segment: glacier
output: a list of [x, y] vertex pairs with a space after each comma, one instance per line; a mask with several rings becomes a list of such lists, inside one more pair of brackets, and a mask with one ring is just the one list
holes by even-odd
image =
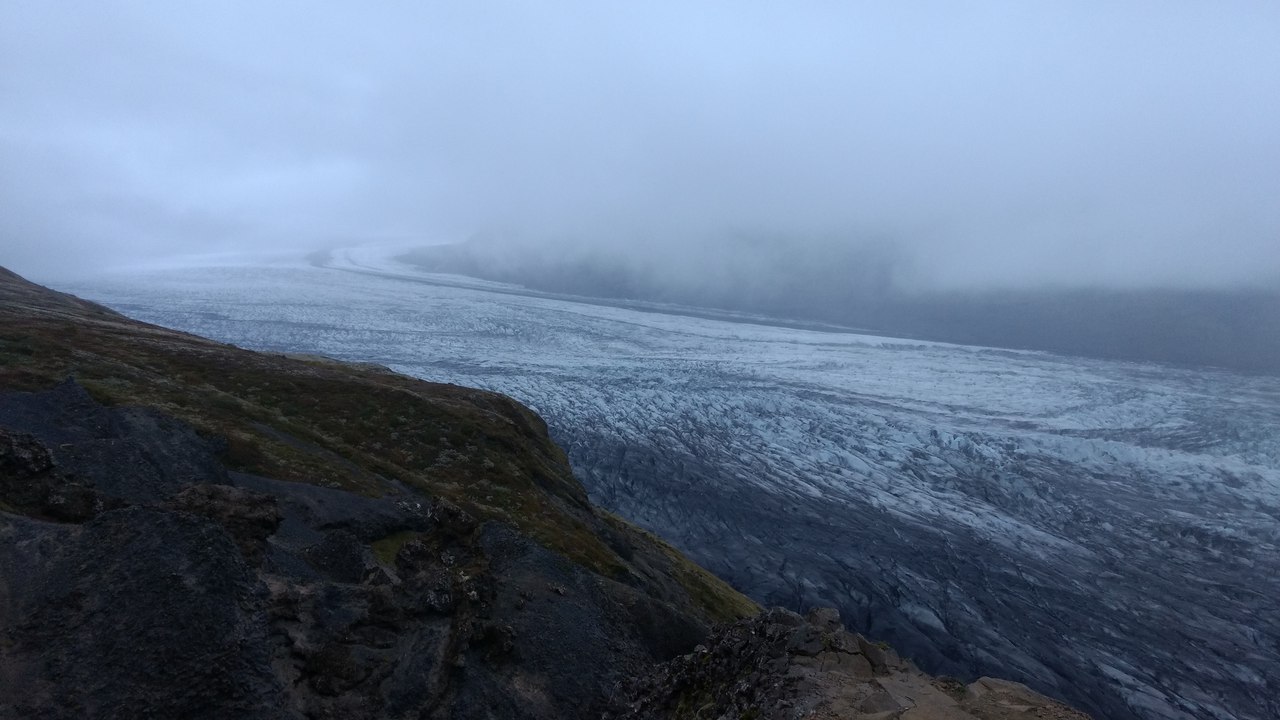
[[383, 365], [428, 380], [486, 388], [510, 395], [542, 413], [595, 502], [647, 527], [762, 603], [792, 607], [836, 605], [852, 628], [889, 642], [930, 672], [961, 676], [996, 675], [1022, 681], [1104, 718], [1276, 718], [1280, 710], [1280, 378], [884, 337], [701, 309], [553, 296], [466, 278], [421, 274], [395, 263], [391, 248], [337, 250], [322, 265], [281, 261], [140, 269], [59, 285], [136, 318], [257, 350], [316, 354]]

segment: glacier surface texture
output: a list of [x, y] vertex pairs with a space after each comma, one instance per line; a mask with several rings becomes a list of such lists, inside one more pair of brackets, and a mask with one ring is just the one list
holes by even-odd
[[430, 276], [393, 276], [385, 267], [347, 263], [341, 268], [294, 265], [142, 270], [63, 288], [141, 319], [259, 350], [314, 353], [381, 364], [424, 379], [489, 388], [515, 397], [543, 414], [596, 502], [657, 532], [760, 602], [801, 609], [820, 604], [837, 605], [850, 626], [893, 645], [928, 671], [967, 677], [988, 674], [1020, 680], [1104, 718], [1276, 718], [1280, 709], [1280, 379], [877, 337], [524, 294], [509, 287]]

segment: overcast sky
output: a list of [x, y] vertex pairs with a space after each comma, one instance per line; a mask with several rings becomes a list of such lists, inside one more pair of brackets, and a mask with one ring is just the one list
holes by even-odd
[[267, 247], [306, 247], [391, 239], [450, 240], [484, 231], [608, 243], [693, 242], [732, 230], [892, 243], [914, 258], [921, 277], [941, 285], [1064, 283], [1220, 285], [1280, 281], [1280, 2], [750, 3], [339, 3], [291, 2], [142, 3], [5, 0], [0, 8], [0, 263], [41, 278], [96, 267], [106, 259]]

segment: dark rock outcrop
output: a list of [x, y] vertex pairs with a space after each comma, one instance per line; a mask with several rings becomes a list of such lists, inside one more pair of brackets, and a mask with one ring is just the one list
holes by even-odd
[[0, 687], [19, 690], [0, 695], [0, 718], [160, 717], [344, 718], [435, 717], [559, 718], [592, 716], [617, 682], [653, 662], [687, 649], [707, 631], [704, 621], [627, 585], [594, 574], [500, 523], [479, 521], [446, 501], [410, 494], [380, 498], [226, 471], [218, 463], [215, 444], [161, 413], [102, 407], [72, 382], [46, 392], [0, 394], [0, 568]]
[[1031, 717], [1058, 720], [1087, 720], [1087, 716], [1059, 704], [1020, 684], [985, 677], [967, 686], [953, 679], [929, 677], [890, 650], [846, 631], [834, 609], [815, 609], [806, 617], [778, 608], [718, 629], [695, 651], [666, 663], [647, 676], [633, 680], [619, 689], [609, 716], [615, 720], [664, 720], [672, 718], [750, 718], [762, 720], [815, 719], [1008, 720]]

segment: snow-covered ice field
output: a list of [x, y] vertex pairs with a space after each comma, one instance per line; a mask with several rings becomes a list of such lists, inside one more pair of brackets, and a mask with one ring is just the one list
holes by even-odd
[[384, 250], [335, 251], [327, 268], [287, 262], [144, 270], [58, 286], [141, 319], [256, 349], [313, 353], [380, 364], [426, 379], [487, 388], [511, 395], [543, 413], [596, 501], [654, 530], [762, 602], [796, 607], [834, 603], [852, 627], [886, 640], [933, 672], [1017, 678], [1107, 718], [1276, 718], [1280, 710], [1280, 379], [793, 328], [742, 316], [572, 301], [464, 278], [422, 275], [392, 262]]

